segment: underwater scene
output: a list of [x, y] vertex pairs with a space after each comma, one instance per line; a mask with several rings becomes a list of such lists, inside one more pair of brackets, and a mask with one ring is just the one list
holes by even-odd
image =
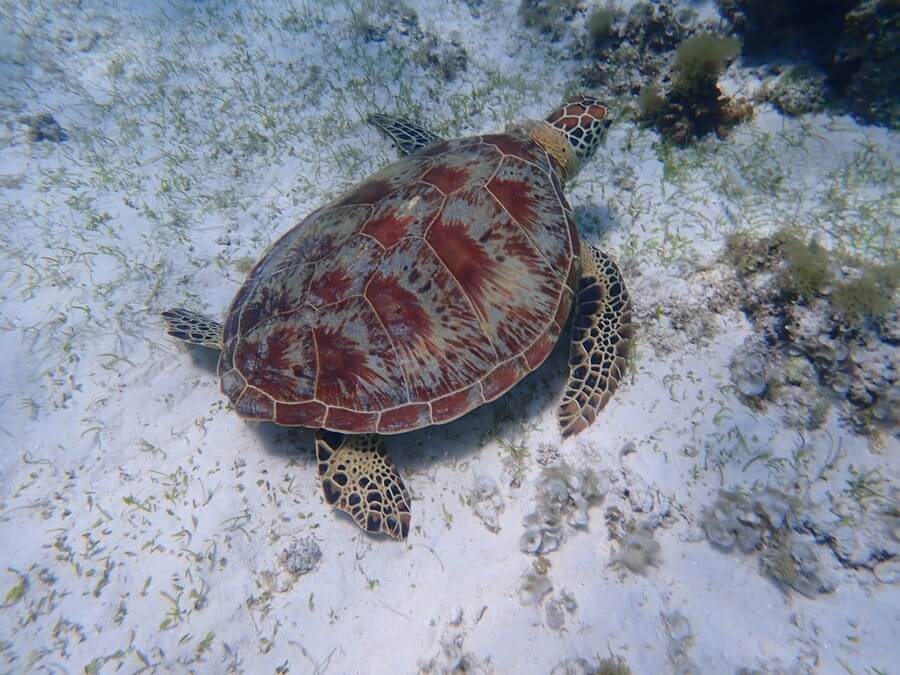
[[0, 673], [553, 674], [884, 675], [900, 672], [900, 6], [897, 0], [243, 0], [0, 0]]

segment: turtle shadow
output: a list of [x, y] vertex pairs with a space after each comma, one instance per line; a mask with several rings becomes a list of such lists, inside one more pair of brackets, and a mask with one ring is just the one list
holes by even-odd
[[562, 394], [567, 377], [568, 339], [561, 338], [545, 362], [515, 385], [511, 390], [497, 399], [481, 406], [454, 421], [386, 438], [386, 446], [391, 456], [402, 470], [413, 473], [428, 472], [439, 466], [469, 460], [494, 440], [518, 441], [541, 420], [546, 409], [556, 404]]
[[266, 453], [273, 457], [291, 460], [304, 465], [309, 464], [311, 471], [315, 466], [315, 430], [298, 427], [286, 427], [270, 422], [250, 422], [253, 433]]
[[615, 209], [610, 208], [608, 204], [598, 204], [589, 202], [580, 204], [573, 209], [576, 223], [580, 234], [584, 243], [597, 244], [612, 232], [620, 229], [623, 225], [620, 217]]
[[[546, 408], [557, 405], [566, 383], [570, 326], [568, 323], [554, 349], [544, 363], [496, 400], [485, 404], [452, 422], [415, 431], [385, 437], [386, 449], [411, 490], [414, 501], [434, 493], [428, 484], [437, 482], [434, 472], [441, 467], [464, 468], [467, 462], [472, 461], [475, 475], [485, 473], [477, 468], [479, 452], [495, 440], [521, 441], [524, 435], [543, 419]], [[271, 457], [283, 459], [296, 464], [311, 477], [317, 476], [317, 463], [315, 457], [315, 430], [285, 427], [272, 423], [251, 423], [252, 434], [261, 449]], [[352, 517], [339, 509], [330, 509], [322, 502], [326, 509], [348, 524], [357, 525]], [[366, 539], [389, 541], [387, 534], [369, 534]], [[306, 496], [315, 504], [316, 495], [323, 499], [321, 488]]]
[[219, 351], [195, 345], [188, 345], [186, 351], [189, 355], [193, 365], [206, 372], [210, 373], [214, 376], [217, 376], [217, 369], [219, 357]]

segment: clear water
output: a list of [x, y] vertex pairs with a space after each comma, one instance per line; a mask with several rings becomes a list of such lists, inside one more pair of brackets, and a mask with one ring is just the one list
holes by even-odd
[[[627, 663], [632, 672], [891, 672], [898, 655], [898, 399], [897, 368], [898, 136], [889, 119], [891, 99], [863, 79], [860, 61], [833, 70], [835, 54], [779, 49], [779, 25], [796, 20], [818, 37], [843, 28], [824, 10], [806, 22], [792, 10], [772, 24], [769, 53], [744, 34], [741, 54], [723, 62], [716, 85], [736, 105], [745, 99], [754, 113], [720, 133], [670, 140], [702, 107], [696, 102], [656, 123], [638, 118], [652, 82], [677, 105], [676, 49], [693, 34], [728, 29], [710, 2], [657, 7], [641, 19], [627, 2], [606, 30], [594, 3], [420, 2], [306, 3], [282, 2], [0, 2], [0, 541], [0, 672], [110, 672], [604, 672]], [[574, 91], [589, 91], [606, 100], [615, 120], [603, 144], [565, 188], [583, 244], [598, 246], [618, 260], [632, 297], [636, 341], [622, 386], [588, 430], [563, 442], [555, 410], [567, 383], [568, 327], [548, 360], [508, 394], [451, 423], [387, 438], [386, 446], [412, 495], [412, 529], [405, 543], [367, 535], [322, 499], [310, 431], [242, 421], [219, 389], [214, 351], [187, 348], [166, 335], [160, 311], [179, 305], [219, 320], [266, 247], [314, 211], [399, 157], [365, 118], [372, 112], [404, 116], [447, 138], [502, 131], [510, 124], [544, 117]]]

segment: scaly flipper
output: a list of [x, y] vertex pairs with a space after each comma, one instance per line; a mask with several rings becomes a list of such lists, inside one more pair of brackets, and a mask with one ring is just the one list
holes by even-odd
[[581, 269], [572, 334], [569, 363], [570, 374], [565, 394], [559, 407], [558, 416], [563, 438], [582, 431], [593, 422], [597, 414], [611, 398], [623, 376], [632, 336], [631, 311], [630, 299], [618, 266], [608, 255], [591, 246], [582, 245]]
[[181, 308], [174, 308], [162, 312], [162, 316], [166, 322], [166, 330], [169, 335], [189, 343], [217, 350], [222, 349], [222, 339], [223, 325], [198, 313]]
[[406, 539], [410, 524], [410, 498], [403, 481], [387, 454], [382, 438], [374, 434], [347, 435], [321, 430], [316, 433], [316, 450], [318, 469], [326, 502], [350, 514], [361, 528], [370, 533], [384, 533], [396, 539]]
[[444, 139], [421, 126], [403, 117], [395, 117], [378, 114], [372, 114], [367, 117], [367, 121], [381, 131], [393, 141], [402, 154], [413, 154], [420, 149]]

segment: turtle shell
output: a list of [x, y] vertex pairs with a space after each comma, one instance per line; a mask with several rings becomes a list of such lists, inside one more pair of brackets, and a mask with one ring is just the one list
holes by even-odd
[[349, 433], [396, 433], [450, 421], [504, 393], [546, 359], [561, 332], [574, 297], [579, 244], [571, 209], [564, 197], [554, 160], [522, 131], [443, 141], [395, 162], [303, 220], [272, 245], [253, 270], [228, 310], [219, 367], [222, 388], [242, 417]]

